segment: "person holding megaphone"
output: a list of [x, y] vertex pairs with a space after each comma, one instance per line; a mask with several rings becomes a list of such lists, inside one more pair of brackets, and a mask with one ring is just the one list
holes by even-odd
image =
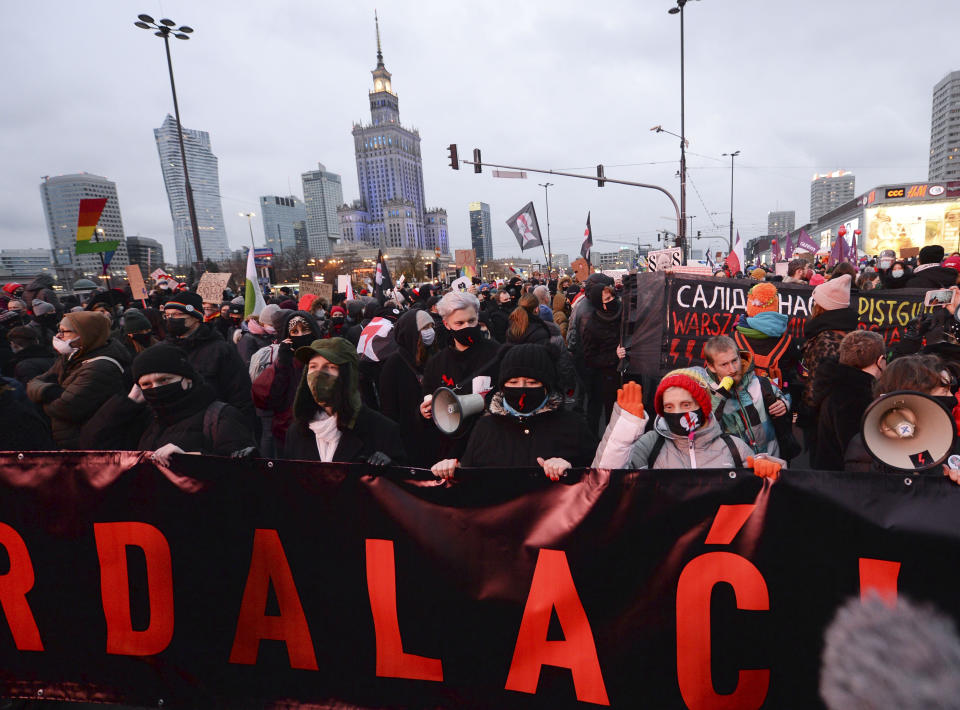
[[432, 467], [433, 474], [442, 478], [451, 478], [458, 466], [507, 468], [540, 467], [551, 480], [558, 480], [568, 468], [588, 466], [598, 442], [587, 428], [583, 416], [564, 406], [564, 395], [559, 386], [554, 352], [550, 347], [534, 344], [508, 346], [500, 364], [498, 385], [489, 402], [487, 413], [478, 419], [472, 430], [463, 456], [459, 459], [443, 459]]
[[[960, 449], [956, 435], [958, 431], [957, 416], [960, 412], [960, 402], [957, 398], [957, 366], [932, 355], [916, 355], [897, 358], [889, 364], [874, 384], [873, 392], [875, 399], [865, 414], [861, 430], [850, 441], [844, 456], [844, 470], [857, 472], [940, 471], [956, 483], [960, 484]], [[932, 468], [927, 464], [931, 461], [943, 463]]]

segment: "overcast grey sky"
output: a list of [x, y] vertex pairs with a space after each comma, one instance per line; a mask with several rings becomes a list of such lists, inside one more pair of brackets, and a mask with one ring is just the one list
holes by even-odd
[[[265, 2], [162, 0], [4, 3], [5, 35], [0, 51], [5, 76], [0, 125], [0, 248], [49, 247], [38, 187], [41, 176], [87, 171], [116, 181], [126, 234], [158, 238], [173, 259], [172, 225], [152, 131], [172, 108], [161, 40], [132, 25], [140, 11], [195, 27], [193, 38], [172, 46], [184, 126], [208, 131], [219, 160], [225, 220], [232, 249], [249, 241], [244, 211], [258, 212], [258, 195], [302, 193], [299, 175], [321, 162], [343, 177], [345, 201], [358, 197], [351, 123], [370, 120], [367, 95], [375, 62], [374, 3], [295, 0]], [[481, 200], [492, 204], [495, 257], [519, 254], [504, 219], [532, 198], [544, 229], [543, 179], [503, 180], [447, 167], [447, 144], [457, 142], [463, 157], [479, 146], [486, 161], [591, 172], [604, 162], [607, 176], [660, 184], [678, 195], [678, 139], [649, 131], [654, 124], [679, 133], [679, 22], [667, 0], [476, 2], [377, 0], [385, 63], [392, 73], [403, 125], [420, 129], [427, 204], [448, 209], [452, 248], [469, 248], [468, 202]], [[955, 35], [960, 22], [960, 1], [932, 0], [919, 5], [889, 0], [691, 0], [685, 11], [689, 213], [703, 234], [728, 234], [730, 171], [722, 153], [737, 150], [734, 217], [744, 238], [765, 233], [768, 210], [796, 209], [798, 225], [807, 220], [812, 173], [843, 169], [855, 171], [858, 194], [881, 183], [926, 180], [932, 85], [960, 66]], [[554, 252], [577, 253], [588, 209], [596, 238], [651, 242], [657, 229], [671, 228], [673, 211], [667, 199], [654, 191], [551, 177], [550, 212]], [[617, 244], [597, 241], [596, 251], [616, 250]], [[263, 232], [258, 218], [253, 224], [258, 246]]]

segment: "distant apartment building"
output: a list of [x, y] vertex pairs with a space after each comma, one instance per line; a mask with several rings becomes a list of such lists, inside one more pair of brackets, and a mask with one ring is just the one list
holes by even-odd
[[853, 199], [855, 191], [855, 175], [848, 171], [837, 170], [833, 172], [824, 174], [815, 174], [811, 182], [810, 199], [810, 222], [816, 222], [820, 217]]
[[767, 234], [774, 235], [780, 235], [792, 232], [795, 228], [795, 211], [792, 210], [788, 211], [774, 211], [768, 213], [768, 225]]

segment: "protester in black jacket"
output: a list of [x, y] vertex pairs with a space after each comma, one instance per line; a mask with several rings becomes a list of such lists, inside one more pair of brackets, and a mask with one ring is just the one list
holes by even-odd
[[202, 300], [197, 293], [182, 291], [164, 305], [164, 313], [167, 335], [165, 342], [175, 345], [185, 351], [192, 367], [213, 389], [217, 399], [229, 403], [253, 421], [254, 414], [251, 396], [251, 384], [248, 371], [234, 345], [223, 340], [211, 326], [203, 322]]
[[[549, 351], [539, 345], [526, 344], [508, 347], [499, 368], [499, 386], [490, 401], [487, 414], [480, 418], [474, 427], [459, 465], [466, 467], [542, 467], [549, 477], [556, 481], [569, 467], [589, 466], [598, 445], [597, 437], [587, 430], [583, 416], [564, 408], [564, 396], [558, 389], [557, 373]], [[456, 460], [439, 461], [433, 468], [434, 474], [447, 478], [457, 466]]]
[[48, 421], [28, 398], [22, 385], [12, 378], [0, 377], [0, 416], [4, 423], [0, 430], [0, 451], [26, 451], [53, 450], [57, 448], [53, 442]]
[[845, 335], [840, 343], [838, 360], [829, 358], [821, 362], [813, 383], [813, 407], [817, 429], [817, 446], [811, 453], [811, 466], [817, 469], [841, 471], [844, 467], [844, 454], [851, 439], [858, 434], [863, 415], [873, 398], [873, 385], [886, 366], [884, 339], [880, 334], [870, 330], [855, 330]]
[[959, 274], [956, 268], [940, 265], [944, 258], [945, 251], [942, 245], [927, 245], [920, 250], [918, 261], [918, 266], [914, 270], [913, 275], [906, 283], [907, 288], [943, 289], [957, 284]]
[[54, 339], [54, 346], [60, 354], [48, 371], [27, 383], [27, 393], [30, 399], [41, 407], [50, 420], [53, 439], [59, 448], [78, 449], [81, 426], [114, 394], [126, 391], [129, 386], [126, 369], [129, 364], [129, 355], [122, 345], [109, 338], [110, 321], [102, 315], [91, 311], [66, 314], [61, 321], [59, 334]]
[[378, 412], [362, 404], [358, 387], [358, 357], [354, 345], [343, 338], [317, 339], [308, 346], [296, 349], [295, 356], [305, 367], [293, 405], [294, 420], [288, 430], [284, 448], [285, 458], [331, 462], [364, 462], [380, 465], [406, 461], [406, 453], [396, 424]]
[[582, 351], [587, 374], [588, 399], [587, 420], [591, 433], [595, 435], [599, 431], [602, 414], [608, 423], [621, 381], [617, 369], [620, 358], [625, 354], [620, 344], [621, 320], [621, 304], [613, 287], [597, 283], [587, 288], [586, 296], [594, 310], [583, 316], [581, 331]]
[[191, 367], [183, 350], [162, 342], [145, 350], [135, 358], [132, 367], [135, 385], [128, 395], [115, 395], [96, 414], [84, 428], [83, 437], [88, 448], [154, 451], [153, 459], [162, 465], [169, 465], [171, 454], [188, 452], [224, 456], [253, 448], [254, 440], [249, 421], [237, 409], [217, 399], [212, 389]]
[[490, 326], [492, 335], [498, 342], [502, 343], [506, 342], [506, 335], [509, 324], [509, 316], [516, 307], [516, 301], [512, 297], [510, 292], [505, 288], [498, 291], [496, 296], [497, 302], [488, 309], [490, 320]]
[[381, 412], [398, 424], [408, 455], [407, 463], [416, 466], [429, 466], [436, 460], [431, 453], [432, 423], [420, 416], [419, 407], [422, 396], [422, 383], [424, 368], [436, 341], [436, 332], [433, 319], [422, 309], [414, 309], [404, 313], [393, 327], [392, 335], [397, 345], [397, 351], [384, 361], [380, 374], [379, 389], [381, 404]]
[[24, 385], [32, 379], [46, 372], [53, 364], [56, 354], [48, 343], [41, 344], [38, 340], [37, 331], [27, 326], [19, 326], [11, 329], [7, 335], [13, 353], [4, 370], [4, 375], [11, 376]]

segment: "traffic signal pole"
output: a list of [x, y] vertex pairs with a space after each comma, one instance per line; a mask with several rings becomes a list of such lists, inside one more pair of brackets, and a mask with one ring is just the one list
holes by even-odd
[[[597, 176], [585, 175], [559, 171], [527, 167], [481, 162], [479, 149], [474, 150], [474, 161], [462, 160], [456, 161], [457, 154], [456, 145], [452, 143], [449, 147], [452, 169], [459, 169], [459, 163], [473, 165], [475, 172], [481, 172], [482, 166], [509, 170], [533, 172], [550, 175], [597, 181], [599, 187], [603, 187], [605, 183], [611, 183], [656, 190], [665, 195], [671, 202], [675, 210], [677, 225], [677, 233], [681, 234], [685, 231], [679, 205], [673, 195], [663, 187], [655, 185], [605, 177], [603, 165], [597, 165]], [[454, 161], [458, 162], [454, 168]]]

